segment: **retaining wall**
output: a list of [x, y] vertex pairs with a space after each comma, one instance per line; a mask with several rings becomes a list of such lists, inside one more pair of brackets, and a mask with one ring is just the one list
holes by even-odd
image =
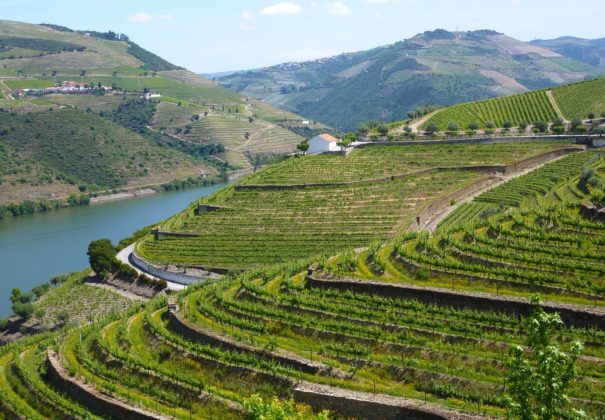
[[562, 136], [552, 135], [545, 135], [541, 136], [521, 136], [499, 137], [488, 137], [468, 139], [427, 140], [401, 141], [388, 141], [366, 142], [355, 142], [350, 146], [357, 148], [361, 148], [379, 146], [406, 146], [443, 144], [447, 145], [460, 144], [475, 144], [494, 143], [511, 142], [534, 141], [569, 140], [573, 140], [578, 144], [592, 144], [592, 140], [601, 136], [587, 135], [566, 135]]
[[565, 148], [556, 150], [525, 159], [521, 161], [512, 163], [506, 166], [505, 174], [510, 174], [528, 169], [550, 160], [572, 153], [582, 150], [577, 147], [569, 147]]
[[425, 169], [401, 174], [397, 174], [386, 177], [364, 180], [354, 181], [319, 183], [295, 184], [262, 184], [234, 185], [234, 191], [255, 190], [295, 190], [308, 188], [327, 187], [340, 187], [364, 185], [375, 183], [391, 181], [434, 172], [459, 171], [473, 171], [487, 173], [505, 173], [507, 166], [502, 164], [496, 164], [494, 165], [480, 165], [452, 167], [438, 167]]
[[586, 203], [582, 203], [580, 207], [580, 215], [585, 218], [592, 220], [599, 221], [605, 223], [605, 208], [601, 208], [591, 203], [590, 204]]
[[315, 374], [319, 373], [324, 366], [321, 364], [308, 361], [285, 355], [281, 355], [266, 351], [241, 343], [234, 342], [210, 331], [204, 331], [191, 324], [178, 312], [178, 308], [174, 305], [169, 305], [170, 311], [170, 326], [177, 332], [193, 341], [209, 345], [223, 348], [231, 351], [240, 352], [249, 352], [268, 359], [283, 365], [291, 367], [307, 373]]
[[333, 410], [346, 417], [361, 419], [382, 419], [389, 420], [393, 419], [420, 420], [430, 420], [453, 419], [465, 420], [478, 419], [482, 417], [465, 414], [448, 410], [431, 403], [425, 403], [419, 400], [415, 400], [399, 397], [394, 397], [386, 395], [340, 389], [328, 386], [303, 382], [294, 389], [294, 399], [307, 404], [317, 410]]
[[168, 418], [155, 413], [151, 413], [125, 403], [107, 395], [103, 394], [98, 390], [70, 376], [61, 364], [54, 351], [48, 348], [47, 353], [47, 359], [48, 371], [52, 379], [60, 389], [64, 391], [72, 398], [82, 404], [95, 413], [112, 418], [132, 419], [137, 420], [159, 419], [163, 420]]
[[[425, 303], [483, 310], [503, 312], [516, 315], [527, 316], [531, 314], [534, 306], [528, 301], [520, 298], [500, 296], [484, 293], [458, 292], [438, 288], [409, 285], [346, 279], [331, 279], [323, 278], [315, 274], [307, 275], [307, 285], [311, 287], [326, 288], [331, 288], [369, 294], [418, 300]], [[542, 305], [545, 311], [559, 313], [563, 321], [568, 325], [583, 328], [590, 327], [605, 328], [605, 309], [601, 308], [582, 307], [570, 304], [549, 302]]]
[[129, 258], [131, 263], [138, 268], [143, 271], [161, 279], [175, 283], [185, 285], [189, 285], [209, 278], [205, 276], [197, 276], [163, 270], [147, 262], [141, 258], [133, 251]]

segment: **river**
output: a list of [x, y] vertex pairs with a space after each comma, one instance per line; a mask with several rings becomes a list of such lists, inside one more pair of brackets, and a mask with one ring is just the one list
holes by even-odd
[[180, 211], [197, 198], [209, 195], [226, 184], [219, 184], [208, 187], [197, 188], [181, 191], [168, 192], [86, 206], [67, 208], [50, 212], [4, 219], [0, 224], [0, 318], [10, 314], [10, 292], [14, 287], [25, 291], [47, 281], [55, 275], [82, 270], [88, 266], [87, 247], [92, 240], [103, 238], [110, 238], [114, 244], [141, 228], [158, 222]]

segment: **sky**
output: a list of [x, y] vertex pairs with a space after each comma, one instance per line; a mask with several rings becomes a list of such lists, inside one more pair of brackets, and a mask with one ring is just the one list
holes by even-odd
[[290, 61], [302, 61], [349, 52], [359, 51], [393, 43], [425, 31], [440, 28], [452, 31], [461, 30], [492, 29], [524, 41], [540, 38], [547, 39], [568, 35], [586, 38], [605, 38], [605, 27], [602, 22], [605, 11], [604, 0], [317, 0], [158, 0], [0, 0], [0, 19], [39, 23], [51, 23], [81, 30], [115, 31], [126, 34], [141, 46], [176, 64], [199, 73], [209, 73], [257, 68]]

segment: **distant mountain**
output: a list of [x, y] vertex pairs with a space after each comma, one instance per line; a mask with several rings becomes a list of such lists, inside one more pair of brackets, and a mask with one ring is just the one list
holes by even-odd
[[552, 40], [536, 40], [529, 42], [533, 45], [548, 48], [566, 57], [591, 65], [605, 67], [605, 38], [595, 39], [594, 40], [572, 37], [562, 37]]
[[450, 104], [511, 94], [584, 79], [602, 73], [602, 69], [577, 61], [568, 59], [549, 49], [523, 42], [493, 31], [451, 32], [439, 29], [420, 34], [410, 39], [370, 50], [300, 63], [287, 63], [261, 69], [240, 72], [216, 78], [219, 83], [237, 92], [252, 96], [279, 107], [345, 130], [355, 129], [361, 122], [373, 119], [387, 121], [402, 119], [406, 113], [419, 107]]

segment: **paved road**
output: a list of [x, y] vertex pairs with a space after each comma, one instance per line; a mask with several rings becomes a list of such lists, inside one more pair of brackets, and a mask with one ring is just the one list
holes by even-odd
[[[133, 264], [130, 257], [134, 250], [134, 243], [119, 252], [116, 256], [118, 260], [131, 267], [140, 274], [143, 274], [153, 279], [158, 280], [166, 280], [141, 270], [139, 267], [138, 267]], [[187, 286], [168, 281], [167, 282], [168, 289], [177, 291], [182, 290]]]

